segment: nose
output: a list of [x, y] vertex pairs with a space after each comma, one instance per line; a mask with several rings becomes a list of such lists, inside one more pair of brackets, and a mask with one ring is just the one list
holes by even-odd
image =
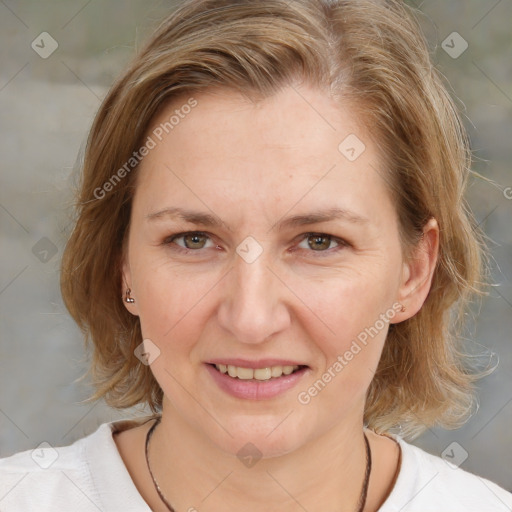
[[290, 316], [286, 301], [287, 288], [275, 274], [269, 261], [261, 255], [256, 261], [249, 263], [239, 256], [235, 256], [234, 268], [227, 274], [227, 280], [224, 284], [224, 290], [218, 312], [218, 317], [221, 327], [228, 331], [238, 342], [249, 344], [261, 343], [280, 332], [284, 331], [290, 324]]

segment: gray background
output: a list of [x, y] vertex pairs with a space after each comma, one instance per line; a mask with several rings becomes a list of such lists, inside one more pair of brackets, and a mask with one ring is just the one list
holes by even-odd
[[[1, 258], [0, 281], [0, 458], [46, 441], [55, 446], [65, 445], [95, 430], [103, 422], [148, 412], [141, 408], [115, 412], [100, 402], [90, 406], [78, 403], [92, 391], [85, 382], [76, 382], [87, 366], [81, 336], [63, 305], [58, 286], [58, 269], [69, 226], [73, 168], [94, 115], [106, 91], [139, 44], [171, 7], [172, 2], [111, 0], [33, 1], [0, 0], [0, 164], [2, 184], [0, 191]], [[463, 428], [456, 431], [429, 430], [414, 443], [439, 456], [453, 441], [454, 457], [468, 456], [460, 467], [488, 478], [512, 491], [512, 348], [509, 341], [512, 330], [512, 202], [504, 191], [512, 185], [512, 146], [511, 141], [512, 83], [511, 1], [453, 0], [446, 2], [417, 0], [415, 4], [423, 12], [422, 23], [431, 46], [433, 60], [449, 81], [463, 108], [476, 159], [474, 169], [495, 183], [473, 178], [468, 195], [473, 212], [489, 237], [492, 254], [492, 280], [496, 285], [482, 304], [467, 335], [476, 349], [499, 360], [498, 369], [479, 383], [480, 409]], [[45, 30], [58, 42], [58, 49], [45, 60], [30, 47], [33, 40]], [[449, 35], [457, 31], [470, 47], [456, 59], [443, 49], [443, 40], [456, 51], [461, 49], [461, 41]]]

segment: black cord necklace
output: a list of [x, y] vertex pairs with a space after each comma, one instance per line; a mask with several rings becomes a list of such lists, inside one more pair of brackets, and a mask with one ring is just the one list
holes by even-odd
[[[357, 512], [363, 512], [366, 502], [368, 490], [372, 464], [371, 449], [366, 434], [364, 433], [364, 437], [366, 449], [366, 470], [360, 497], [358, 503]], [[150, 474], [156, 490], [159, 496], [170, 512], [175, 512], [175, 510], [165, 497], [162, 492], [151, 470], [148, 453], [149, 442], [155, 428], [160, 422], [161, 418], [159, 416], [146, 435], [145, 450], [145, 455], [148, 468]]]

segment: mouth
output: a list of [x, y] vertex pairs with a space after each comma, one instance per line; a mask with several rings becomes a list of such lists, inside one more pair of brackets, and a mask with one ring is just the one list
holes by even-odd
[[235, 379], [247, 381], [257, 381], [259, 382], [275, 380], [298, 372], [308, 367], [304, 365], [277, 365], [258, 368], [248, 368], [239, 366], [222, 364], [213, 364], [208, 364], [220, 373]]
[[[268, 400], [285, 395], [300, 383], [310, 371], [309, 366], [301, 365], [278, 365], [276, 361], [245, 362], [241, 360], [238, 364], [245, 364], [241, 366], [224, 363], [237, 361], [231, 361], [205, 363], [205, 367], [216, 387], [222, 391], [235, 398], [246, 400]], [[256, 368], [248, 368], [252, 365]]]
[[309, 366], [301, 364], [297, 361], [271, 358], [255, 360], [232, 358], [209, 360], [204, 366], [216, 387], [231, 396], [239, 399], [250, 400], [267, 400], [283, 396], [297, 386], [312, 370]]

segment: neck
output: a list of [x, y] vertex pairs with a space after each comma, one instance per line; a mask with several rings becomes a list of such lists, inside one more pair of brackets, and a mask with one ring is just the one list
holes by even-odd
[[[245, 464], [233, 453], [226, 452], [201, 432], [180, 421], [180, 415], [165, 403], [161, 423], [155, 428], [150, 445], [151, 468], [163, 494], [176, 510], [226, 510], [226, 504], [232, 509], [241, 509], [249, 512], [294, 511], [299, 509], [355, 512], [358, 507], [366, 469], [366, 450], [361, 420], [337, 426], [289, 453], [261, 459], [253, 465], [248, 457]], [[249, 449], [246, 454], [252, 455]]]

